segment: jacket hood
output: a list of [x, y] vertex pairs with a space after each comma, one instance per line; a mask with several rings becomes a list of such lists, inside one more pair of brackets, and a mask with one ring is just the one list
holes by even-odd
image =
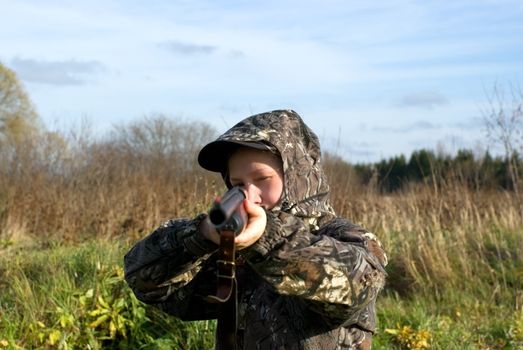
[[198, 157], [199, 164], [205, 169], [221, 173], [227, 185], [231, 186], [227, 178], [227, 162], [230, 155], [239, 145], [269, 150], [281, 157], [283, 165], [284, 181], [284, 191], [279, 205], [272, 209], [288, 212], [305, 220], [315, 229], [334, 217], [335, 213], [329, 202], [329, 187], [321, 163], [321, 152], [318, 137], [303, 121], [301, 117], [294, 110], [276, 110], [251, 116], [241, 121], [202, 149]]

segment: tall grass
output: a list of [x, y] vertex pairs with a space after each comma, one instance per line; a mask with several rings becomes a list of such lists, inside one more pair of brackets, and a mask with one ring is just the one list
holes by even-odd
[[[87, 131], [64, 133], [45, 133], [38, 138], [0, 150], [0, 285], [0, 347], [24, 348], [90, 344], [90, 348], [155, 344], [156, 348], [187, 340], [206, 348], [211, 347], [213, 323], [206, 323], [187, 327], [138, 303], [121, 280], [121, 257], [129, 245], [169, 218], [194, 215], [205, 210], [216, 194], [224, 191], [219, 177], [199, 170], [195, 160], [198, 149], [216, 135], [208, 125], [175, 121], [159, 116], [119, 127], [104, 138], [94, 138]], [[406, 186], [402, 192], [381, 195], [372, 181], [360, 181], [351, 166], [334, 157], [326, 157], [325, 163], [332, 190], [332, 201], [337, 213], [377, 233], [389, 255], [388, 284], [379, 301], [380, 329], [375, 341], [376, 348], [495, 349], [522, 347], [523, 339], [523, 201], [512, 192], [472, 189], [450, 175], [447, 180]], [[177, 343], [179, 348], [188, 349], [195, 345]], [[198, 337], [206, 344], [196, 343]]]
[[11, 247], [0, 258], [0, 282], [3, 292], [0, 296], [0, 348], [21, 349], [200, 349], [212, 348], [214, 333], [214, 322], [208, 321], [186, 323], [170, 318], [151, 307], [147, 307], [137, 300], [124, 282], [121, 261], [126, 247], [119, 242], [102, 241], [90, 241], [79, 246], [56, 244], [41, 246]]
[[208, 203], [216, 193], [215, 185], [217, 177], [205, 173], [196, 166], [195, 155], [198, 149], [215, 135], [212, 129], [205, 124], [186, 123], [157, 116], [117, 128], [110, 134], [98, 139], [92, 136], [88, 129], [73, 132], [47, 133], [8, 148], [0, 149], [0, 238], [7, 239], [26, 236], [44, 238], [52, 236], [72, 240], [87, 236], [105, 237], [129, 234], [142, 235], [163, 220], [176, 216], [191, 215], [203, 203]]
[[350, 205], [353, 218], [378, 233], [390, 254], [397, 258], [391, 261], [392, 273], [398, 274], [389, 280], [399, 292], [414, 288], [418, 291], [424, 290], [431, 294], [436, 293], [445, 288], [474, 288], [471, 282], [479, 277], [494, 283], [504, 280], [503, 289], [514, 287], [502, 277], [507, 269], [513, 269], [521, 265], [523, 245], [519, 244], [523, 225], [516, 198], [508, 194], [471, 193], [465, 189], [451, 188], [438, 193], [427, 187], [422, 187], [412, 191], [392, 196], [369, 196], [351, 201]]

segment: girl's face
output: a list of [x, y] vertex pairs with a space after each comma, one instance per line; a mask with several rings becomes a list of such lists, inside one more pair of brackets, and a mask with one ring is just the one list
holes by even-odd
[[281, 158], [270, 152], [247, 147], [239, 147], [228, 160], [229, 180], [232, 185], [241, 187], [245, 191], [248, 200], [266, 209], [271, 209], [280, 201], [283, 191], [283, 168]]

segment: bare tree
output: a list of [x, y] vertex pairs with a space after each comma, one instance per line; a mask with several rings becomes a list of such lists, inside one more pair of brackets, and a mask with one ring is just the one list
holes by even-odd
[[509, 95], [507, 96], [505, 89], [497, 84], [495, 84], [491, 93], [487, 93], [488, 102], [488, 106], [482, 111], [487, 137], [491, 144], [502, 146], [508, 165], [508, 174], [514, 190], [519, 195], [519, 178], [518, 161], [517, 157], [523, 153], [523, 92], [520, 87], [509, 84]]

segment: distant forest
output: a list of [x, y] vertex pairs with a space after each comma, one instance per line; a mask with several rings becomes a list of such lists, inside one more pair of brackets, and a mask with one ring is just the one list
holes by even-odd
[[420, 183], [439, 186], [457, 182], [466, 186], [472, 190], [484, 189], [517, 191], [520, 180], [519, 175], [523, 170], [523, 161], [519, 153], [514, 152], [511, 158], [499, 156], [493, 156], [487, 151], [481, 156], [476, 155], [473, 151], [465, 149], [459, 151], [454, 155], [437, 154], [431, 150], [423, 149], [413, 152], [408, 159], [403, 155], [393, 157], [376, 163], [366, 164], [357, 164], [351, 166], [356, 173], [359, 180], [366, 185], [374, 185], [380, 192], [388, 193], [405, 190], [414, 183]]

